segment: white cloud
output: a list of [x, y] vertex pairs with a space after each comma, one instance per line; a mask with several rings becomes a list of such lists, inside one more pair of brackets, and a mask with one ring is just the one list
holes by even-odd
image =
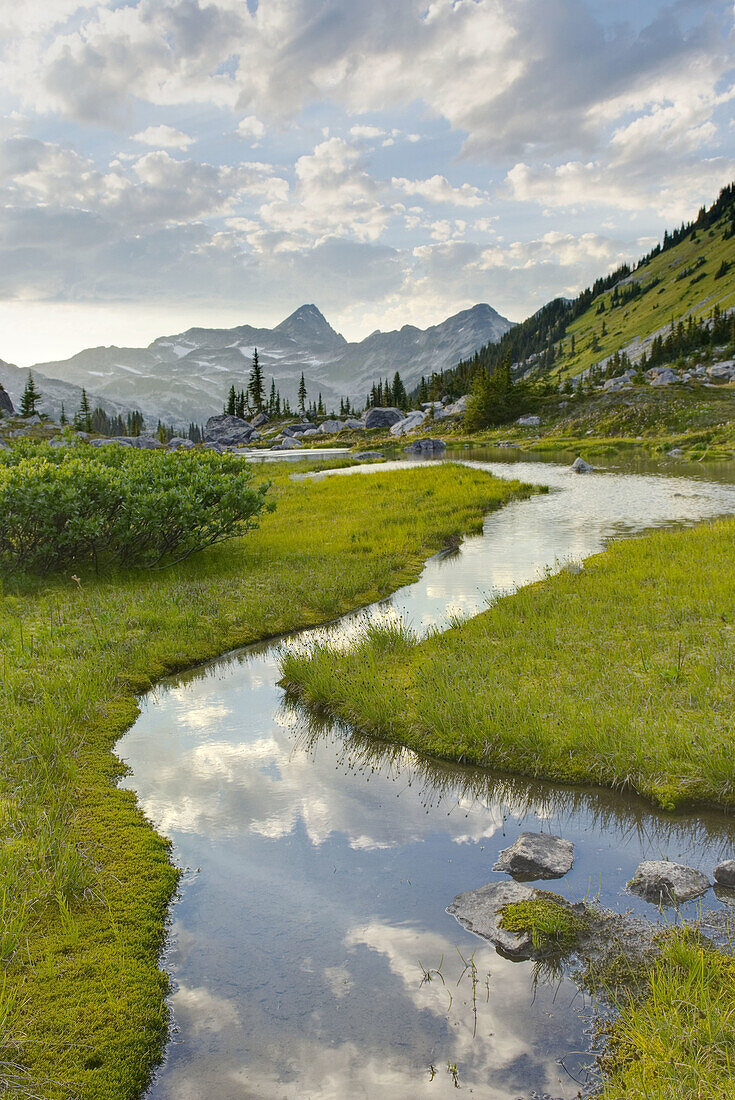
[[237, 129], [237, 133], [238, 137], [258, 143], [264, 137], [266, 130], [264, 123], [255, 116], [251, 115], [244, 118], [239, 121]]
[[133, 135], [132, 140], [160, 149], [171, 148], [185, 150], [193, 143], [195, 139], [183, 132], [167, 125], [148, 126], [145, 130]]
[[489, 197], [477, 188], [464, 182], [460, 187], [452, 186], [444, 176], [438, 174], [428, 179], [418, 179], [414, 180], [393, 177], [392, 184], [397, 190], [410, 195], [418, 195], [430, 202], [462, 206], [477, 206], [487, 202]]

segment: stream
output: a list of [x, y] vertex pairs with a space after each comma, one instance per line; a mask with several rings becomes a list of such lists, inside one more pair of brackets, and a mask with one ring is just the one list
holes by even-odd
[[[455, 1096], [458, 1089], [484, 1100], [571, 1100], [596, 1083], [594, 1009], [568, 976], [543, 977], [530, 962], [507, 961], [444, 911], [457, 893], [506, 877], [490, 871], [498, 853], [524, 831], [551, 831], [575, 842], [574, 870], [549, 887], [572, 899], [597, 898], [610, 909], [640, 911], [653, 920], [672, 921], [675, 917], [625, 893], [625, 884], [641, 859], [667, 857], [711, 872], [717, 861], [735, 856], [735, 820], [721, 813], [661, 814], [631, 795], [496, 776], [482, 769], [439, 763], [328, 725], [318, 728], [286, 705], [278, 685], [278, 645], [307, 645], [316, 636], [345, 640], [369, 618], [402, 618], [420, 634], [484, 610], [498, 596], [602, 549], [609, 538], [735, 513], [735, 472], [721, 469], [716, 476], [608, 469], [577, 476], [564, 465], [472, 450], [466, 459], [498, 476], [551, 486], [551, 493], [515, 502], [485, 518], [483, 534], [465, 539], [458, 552], [431, 557], [417, 582], [398, 590], [392, 597], [330, 625], [246, 648], [162, 683], [142, 700], [140, 717], [116, 748], [132, 771], [122, 783], [135, 791], [146, 816], [174, 843], [174, 860], [184, 869], [163, 964], [172, 979], [173, 1030], [166, 1054], [147, 1095], [153, 1100], [327, 1100]], [[389, 468], [402, 462], [356, 468], [359, 475]], [[723, 905], [710, 890], [701, 906], [717, 909]]]

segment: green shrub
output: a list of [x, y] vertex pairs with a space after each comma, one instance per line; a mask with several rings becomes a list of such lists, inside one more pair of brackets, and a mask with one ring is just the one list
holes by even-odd
[[149, 566], [175, 560], [232, 537], [257, 524], [258, 516], [266, 506], [267, 485], [251, 487], [252, 470], [236, 457], [209, 452], [167, 453], [118, 448], [53, 450], [42, 446], [23, 450], [0, 461], [0, 564], [10, 572], [43, 573], [73, 565]]

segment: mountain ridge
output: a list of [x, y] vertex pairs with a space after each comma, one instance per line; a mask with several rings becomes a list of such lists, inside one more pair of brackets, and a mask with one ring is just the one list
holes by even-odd
[[421, 376], [446, 369], [485, 344], [500, 338], [513, 324], [486, 303], [479, 303], [423, 330], [409, 325], [387, 332], [375, 331], [360, 341], [350, 342], [333, 328], [314, 303], [304, 303], [272, 329], [243, 324], [227, 329], [192, 327], [182, 332], [158, 337], [145, 348], [100, 347], [84, 349], [66, 360], [41, 362], [32, 366], [33, 374], [86, 389], [92, 402], [140, 410], [149, 422], [158, 420], [177, 425], [202, 421], [221, 410], [230, 387], [246, 388], [254, 351], [257, 347], [267, 389], [273, 377], [282, 397], [295, 404], [300, 377], [304, 374], [309, 400], [315, 400], [320, 392], [327, 407], [337, 407], [343, 396], [362, 406], [373, 383], [399, 372], [408, 388], [419, 382]]

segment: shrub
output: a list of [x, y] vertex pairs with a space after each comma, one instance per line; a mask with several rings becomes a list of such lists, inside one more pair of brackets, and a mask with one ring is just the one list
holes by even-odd
[[256, 526], [259, 514], [267, 507], [267, 485], [251, 486], [252, 471], [237, 457], [209, 452], [154, 452], [114, 447], [98, 451], [85, 447], [64, 450], [27, 446], [18, 452], [0, 456], [0, 563], [10, 572], [43, 573], [73, 565], [149, 566], [180, 559]]

